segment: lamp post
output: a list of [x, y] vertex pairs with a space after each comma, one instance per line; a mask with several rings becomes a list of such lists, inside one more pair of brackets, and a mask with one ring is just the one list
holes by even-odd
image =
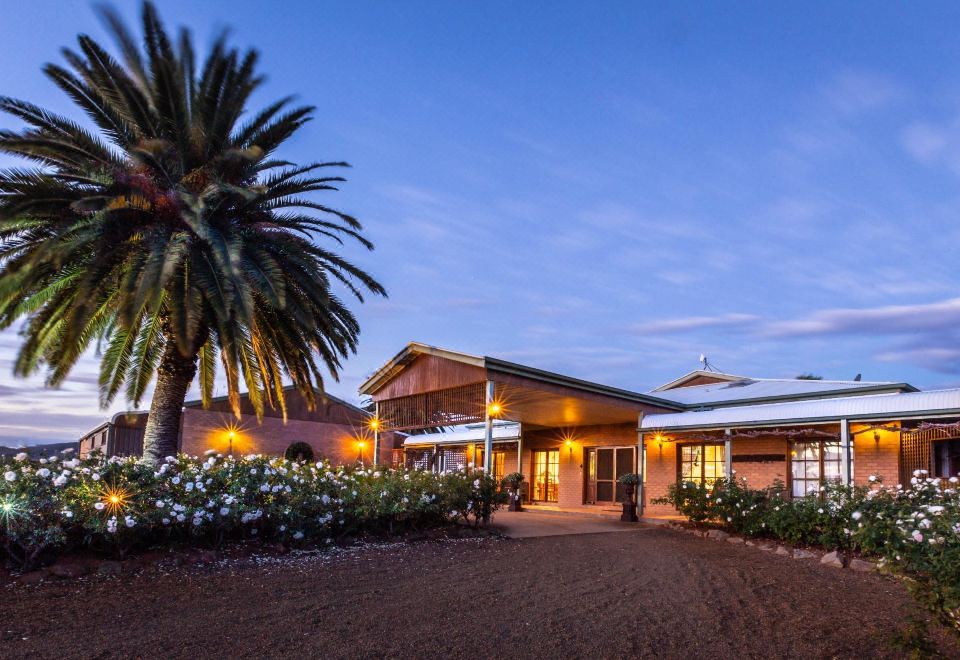
[[235, 431], [231, 429], [228, 433], [228, 438], [229, 448], [228, 453], [232, 458], [233, 452], [233, 442], [235, 435]]
[[363, 451], [366, 443], [362, 440], [358, 440], [357, 447], [358, 445], [358, 461], [362, 468], [364, 464], [363, 461]]

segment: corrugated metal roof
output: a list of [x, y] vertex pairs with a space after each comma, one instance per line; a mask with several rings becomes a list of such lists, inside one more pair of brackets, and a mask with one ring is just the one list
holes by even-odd
[[[419, 445], [452, 444], [460, 444], [482, 442], [485, 438], [485, 427], [481, 425], [472, 425], [464, 430], [448, 432], [431, 433], [408, 436], [404, 441], [404, 446]], [[515, 441], [521, 437], [521, 426], [517, 424], [494, 425], [493, 432], [493, 442], [502, 442]]]
[[825, 420], [877, 418], [882, 417], [960, 414], [960, 388], [919, 392], [895, 393], [861, 396], [852, 396], [770, 404], [723, 407], [711, 410], [648, 415], [643, 418], [642, 429], [718, 428]]
[[860, 390], [891, 390], [912, 389], [902, 383], [882, 382], [811, 380], [797, 379], [763, 379], [743, 378], [735, 381], [713, 383], [652, 392], [658, 397], [688, 406], [707, 405], [727, 405], [739, 402], [760, 399], [810, 397], [834, 394], [838, 392], [848, 392], [852, 395], [857, 395]]

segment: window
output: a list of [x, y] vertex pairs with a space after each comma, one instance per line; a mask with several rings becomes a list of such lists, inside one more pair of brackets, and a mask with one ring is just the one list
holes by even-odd
[[791, 467], [792, 487], [791, 492], [794, 497], [802, 497], [819, 494], [821, 486], [830, 481], [841, 481], [841, 451], [839, 441], [819, 441], [799, 441], [794, 443], [791, 453]]
[[[502, 481], [505, 475], [505, 461], [506, 453], [502, 450], [494, 450], [492, 454], [492, 475], [499, 485]], [[478, 447], [475, 451], [476, 462], [474, 468], [481, 469], [484, 465], [484, 449]]]
[[717, 479], [725, 476], [725, 467], [724, 444], [704, 444], [690, 445], [679, 445], [679, 480], [685, 482], [692, 482], [700, 484], [712, 485]]
[[960, 472], [960, 439], [946, 439], [948, 440], [933, 441], [932, 446], [934, 472], [932, 476], [943, 478], [947, 478], [957, 476]]

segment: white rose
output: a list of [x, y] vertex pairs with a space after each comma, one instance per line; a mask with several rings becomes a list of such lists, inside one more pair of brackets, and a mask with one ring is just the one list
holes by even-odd
[[17, 473], [14, 471], [7, 471], [4, 473], [4, 477], [7, 482], [12, 482], [16, 481], [17, 477]]

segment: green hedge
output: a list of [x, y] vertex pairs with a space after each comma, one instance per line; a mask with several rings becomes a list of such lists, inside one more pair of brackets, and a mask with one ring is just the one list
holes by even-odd
[[122, 556], [138, 548], [175, 543], [217, 545], [229, 538], [253, 538], [286, 543], [329, 543], [343, 536], [366, 533], [393, 534], [467, 521], [475, 526], [506, 502], [494, 479], [475, 470], [437, 474], [421, 471], [334, 467], [325, 462], [309, 463], [259, 455], [236, 458], [211, 453], [202, 458], [184, 456], [169, 457], [157, 468], [130, 458], [93, 458], [82, 460], [67, 454], [32, 461], [24, 454], [0, 460], [0, 530], [6, 563], [16, 570], [29, 570], [59, 554], [81, 550]]

